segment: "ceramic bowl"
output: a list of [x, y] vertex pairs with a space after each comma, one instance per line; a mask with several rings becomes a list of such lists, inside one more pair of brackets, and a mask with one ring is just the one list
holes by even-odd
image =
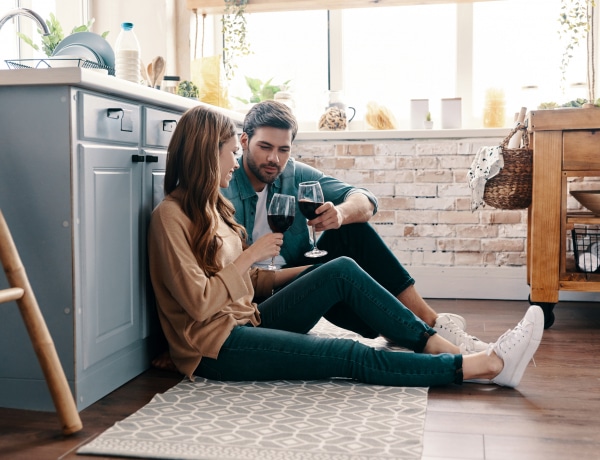
[[61, 49], [73, 45], [83, 45], [100, 57], [104, 65], [108, 66], [109, 68], [114, 69], [115, 65], [115, 53], [108, 41], [98, 34], [91, 32], [77, 32], [65, 37], [55, 48], [53, 55], [60, 53]]
[[600, 190], [583, 190], [579, 191], [570, 191], [571, 195], [583, 206], [589, 210], [595, 215], [600, 216]]
[[96, 64], [105, 65], [101, 57], [88, 47], [84, 45], [79, 45], [76, 44], [63, 47], [57, 52], [53, 53], [53, 58], [58, 58], [62, 59], [66, 56], [76, 56], [80, 58]]
[[69, 55], [71, 54], [65, 54], [63, 55], [58, 55], [44, 60], [50, 68], [67, 67], [79, 67], [82, 60], [86, 60], [87, 58], [81, 55], [77, 54]]

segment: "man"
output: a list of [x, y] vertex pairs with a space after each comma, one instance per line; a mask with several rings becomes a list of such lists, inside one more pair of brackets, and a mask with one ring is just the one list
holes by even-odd
[[[280, 265], [292, 266], [309, 265], [325, 262], [340, 256], [351, 257], [367, 272], [415, 314], [464, 352], [470, 353], [487, 349], [487, 344], [464, 332], [466, 325], [464, 319], [457, 315], [447, 313], [438, 315], [423, 299], [414, 286], [414, 280], [368, 222], [377, 210], [377, 198], [366, 189], [354, 187], [291, 158], [292, 144], [297, 132], [297, 122], [292, 112], [286, 105], [273, 101], [264, 101], [252, 107], [245, 118], [240, 142], [243, 150], [239, 168], [235, 171], [229, 187], [221, 191], [236, 207], [235, 219], [248, 230], [248, 244], [270, 231], [267, 221], [267, 209], [274, 192], [296, 196], [300, 182], [318, 180], [321, 184], [326, 202], [317, 209], [318, 217], [307, 222], [297, 208], [293, 225], [286, 231], [280, 255], [276, 260]], [[374, 337], [374, 331], [353, 327], [356, 323], [347, 313], [343, 316], [334, 308], [326, 317], [366, 337]], [[318, 259], [307, 259], [303, 254], [312, 247], [307, 223], [323, 234], [318, 241], [318, 247], [327, 251], [327, 255]]]

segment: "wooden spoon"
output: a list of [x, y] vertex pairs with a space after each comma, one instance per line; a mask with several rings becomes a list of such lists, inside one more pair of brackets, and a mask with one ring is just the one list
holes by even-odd
[[149, 84], [149, 76], [147, 72], [147, 68], [143, 62], [143, 61], [140, 60], [140, 69], [142, 77], [147, 84]]
[[152, 62], [153, 66], [154, 78], [152, 87], [155, 87], [161, 84], [163, 77], [165, 73], [165, 59], [161, 56], [156, 56]]
[[147, 83], [148, 81], [148, 86], [153, 87], [154, 72], [153, 69], [153, 61], [149, 63], [147, 69], [147, 77], [148, 75]]

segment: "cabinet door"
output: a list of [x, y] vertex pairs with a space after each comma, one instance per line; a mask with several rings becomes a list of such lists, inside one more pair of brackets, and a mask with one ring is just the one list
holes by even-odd
[[140, 210], [142, 206], [142, 185], [144, 164], [137, 148], [87, 145], [79, 144], [79, 202], [81, 219], [79, 233], [81, 252], [80, 264], [82, 337], [84, 370], [116, 352], [124, 351], [141, 339], [143, 332], [143, 306], [141, 301], [140, 258]]

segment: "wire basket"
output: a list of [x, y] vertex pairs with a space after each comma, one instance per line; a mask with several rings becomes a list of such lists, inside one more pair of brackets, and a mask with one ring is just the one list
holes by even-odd
[[[506, 209], [511, 210], [528, 208], [531, 203], [532, 195], [533, 153], [529, 146], [529, 136], [527, 132], [527, 126], [522, 124], [515, 127], [501, 143], [504, 167], [498, 174], [486, 182], [483, 198], [485, 203], [498, 209]], [[508, 142], [518, 131], [522, 131], [522, 148], [507, 149]]]
[[9, 69], [29, 69], [65, 67], [78, 67], [92, 69], [100, 69], [107, 70], [109, 75], [115, 75], [115, 72], [113, 68], [91, 61], [81, 58], [63, 58], [51, 57], [53, 58], [41, 59], [28, 59], [6, 60], [5, 61]]
[[584, 228], [573, 228], [571, 232], [572, 233], [573, 249], [576, 267], [578, 271], [586, 273], [600, 273], [600, 229]]

